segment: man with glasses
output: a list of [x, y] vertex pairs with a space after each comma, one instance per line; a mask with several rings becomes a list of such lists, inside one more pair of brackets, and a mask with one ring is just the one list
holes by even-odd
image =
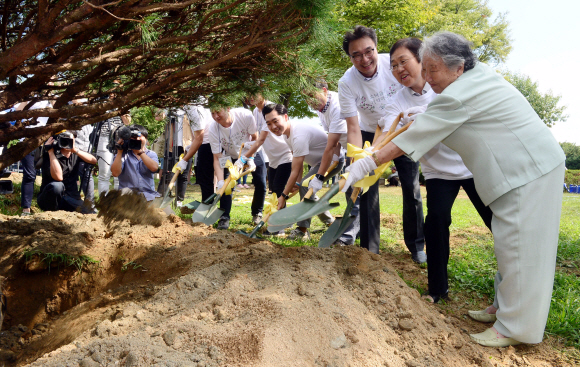
[[[377, 38], [374, 29], [357, 25], [352, 31], [345, 34], [343, 42], [343, 49], [353, 64], [339, 81], [339, 99], [342, 118], [346, 119], [348, 132], [348, 143], [361, 147], [364, 141], [372, 142], [378, 125], [384, 129], [384, 122], [379, 120], [385, 115], [391, 97], [403, 87], [394, 77], [390, 69], [390, 54], [379, 54], [377, 50]], [[414, 261], [420, 263], [426, 262], [426, 256], [424, 252], [423, 218], [422, 205], [418, 179], [418, 164], [403, 156], [396, 159], [395, 163], [403, 188], [403, 225], [405, 241], [409, 248], [418, 249], [412, 255]], [[361, 246], [374, 253], [379, 253], [380, 237], [380, 210], [378, 181], [360, 198], [360, 216], [361, 226], [360, 230]]]

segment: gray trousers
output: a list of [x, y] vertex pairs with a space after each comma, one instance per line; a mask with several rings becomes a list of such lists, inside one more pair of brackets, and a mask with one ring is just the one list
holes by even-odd
[[561, 186], [564, 178], [564, 162], [557, 168], [533, 181], [512, 190], [492, 202], [489, 206], [493, 213], [491, 226], [494, 237], [494, 249], [498, 264], [498, 271], [495, 278], [495, 291], [494, 306], [498, 309], [494, 326], [501, 334], [525, 343], [540, 343], [542, 339], [549, 312], [553, 287], [558, 243], [562, 196]]
[[[339, 158], [339, 164], [331, 171], [329, 173], [324, 181], [325, 182], [330, 179], [341, 171], [344, 164], [344, 157]], [[328, 210], [318, 215], [318, 217], [323, 223], [327, 224], [332, 222], [334, 218]], [[311, 168], [307, 174], [303, 177], [303, 181], [308, 178], [314, 175], [318, 172], [321, 163]], [[311, 218], [305, 220], [297, 222], [297, 227], [310, 228]], [[308, 191], [308, 187], [300, 186], [299, 191], [301, 201]], [[311, 198], [316, 201], [318, 198], [315, 194]]]

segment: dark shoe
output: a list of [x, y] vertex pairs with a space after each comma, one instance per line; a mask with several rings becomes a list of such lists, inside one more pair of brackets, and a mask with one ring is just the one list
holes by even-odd
[[279, 236], [284, 236], [285, 234], [284, 230], [282, 230], [278, 232], [269, 232], [268, 230], [264, 230], [262, 233], [262, 236], [276, 236], [281, 237]]
[[423, 251], [419, 251], [416, 253], [412, 254], [412, 259], [415, 263], [422, 264], [423, 264], [427, 262], [427, 256], [425, 252]]
[[[449, 296], [448, 292], [444, 294], [440, 295], [433, 295], [426, 292], [421, 295], [423, 299], [430, 303], [438, 303], [440, 300], [449, 301]], [[432, 299], [430, 299], [426, 297], [430, 297]]]
[[230, 219], [227, 217], [221, 217], [218, 222], [217, 229], [224, 230], [225, 230], [229, 229], [229, 225]]
[[343, 241], [339, 239], [335, 241], [331, 246], [331, 247], [348, 246], [348, 244]]

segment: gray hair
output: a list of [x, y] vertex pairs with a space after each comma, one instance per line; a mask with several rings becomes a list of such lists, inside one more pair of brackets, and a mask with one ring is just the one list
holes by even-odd
[[463, 65], [465, 72], [473, 68], [478, 60], [476, 56], [471, 49], [471, 42], [467, 41], [463, 36], [450, 32], [438, 32], [423, 41], [423, 44], [419, 50], [419, 55], [422, 61], [424, 56], [441, 58], [446, 67], [450, 69]]

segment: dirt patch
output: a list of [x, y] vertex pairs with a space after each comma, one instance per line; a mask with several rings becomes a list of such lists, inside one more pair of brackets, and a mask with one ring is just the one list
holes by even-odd
[[[425, 303], [398, 275], [392, 254], [375, 255], [353, 246], [322, 250], [308, 247], [289, 248], [201, 225], [193, 226], [174, 216], [167, 218], [160, 227], [122, 223], [109, 230], [96, 215], [56, 212], [21, 218], [0, 216], [1, 253], [0, 274], [6, 276], [7, 314], [0, 337], [1, 357], [10, 366], [78, 366], [469, 366], [571, 365], [546, 345], [498, 349], [484, 348], [469, 342], [468, 332], [480, 332], [486, 326], [463, 321], [464, 314], [450, 312]], [[24, 250], [85, 257], [100, 261], [81, 268], [51, 262], [51, 270], [26, 266]]]

